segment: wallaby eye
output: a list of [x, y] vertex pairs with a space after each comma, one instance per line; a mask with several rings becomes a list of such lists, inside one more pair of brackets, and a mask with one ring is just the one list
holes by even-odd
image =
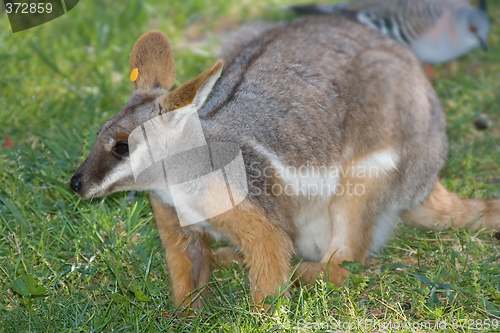
[[120, 141], [116, 143], [113, 149], [114, 151], [115, 152], [121, 156], [123, 156], [125, 157], [129, 155], [129, 149], [128, 142], [124, 141]]
[[472, 33], [476, 33], [477, 31], [477, 30], [476, 26], [472, 25], [469, 25], [469, 29]]

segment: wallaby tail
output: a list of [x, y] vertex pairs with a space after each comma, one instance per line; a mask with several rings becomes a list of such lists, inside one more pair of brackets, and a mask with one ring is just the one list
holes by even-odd
[[470, 225], [471, 230], [475, 230], [480, 228], [491, 230], [500, 230], [500, 200], [488, 200], [462, 199], [455, 193], [449, 191], [437, 180], [434, 189], [427, 199], [420, 205], [403, 212], [402, 217], [404, 223], [425, 230], [444, 230], [450, 227], [459, 229]]

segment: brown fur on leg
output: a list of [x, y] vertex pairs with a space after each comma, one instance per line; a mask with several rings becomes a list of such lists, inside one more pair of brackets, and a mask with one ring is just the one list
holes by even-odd
[[218, 229], [229, 235], [230, 239], [240, 248], [244, 258], [244, 263], [249, 269], [250, 290], [252, 302], [259, 307], [268, 308], [264, 302], [265, 296], [278, 295], [287, 282], [290, 272], [290, 262], [294, 252], [294, 247], [291, 237], [277, 226], [257, 205], [247, 199], [233, 209], [211, 219], [210, 222]]
[[208, 245], [208, 241], [205, 235], [191, 232], [187, 229], [181, 228], [179, 221], [174, 211], [168, 208], [151, 194], [150, 198], [154, 211], [159, 234], [166, 254], [166, 262], [171, 278], [171, 284], [173, 300], [174, 304], [183, 307], [190, 306], [195, 308], [199, 308], [203, 305], [199, 299], [200, 293], [194, 291], [197, 288], [210, 281], [211, 265], [211, 253]]
[[209, 246], [208, 237], [204, 234], [195, 234], [196, 236], [192, 237], [187, 249], [189, 257], [192, 263], [192, 267], [191, 271], [194, 282], [195, 288], [201, 288], [210, 282], [211, 275], [212, 261], [212, 257], [211, 250]]
[[472, 231], [481, 228], [495, 230], [500, 229], [500, 200], [488, 200], [462, 199], [455, 193], [449, 191], [437, 180], [434, 189], [426, 200], [420, 205], [407, 211], [403, 212], [402, 217], [404, 223], [425, 230], [445, 230], [451, 227], [459, 229], [466, 227], [470, 222], [476, 221], [471, 227]]

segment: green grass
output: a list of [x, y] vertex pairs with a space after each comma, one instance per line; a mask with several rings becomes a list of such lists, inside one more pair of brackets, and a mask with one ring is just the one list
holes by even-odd
[[[344, 324], [405, 322], [413, 325], [442, 322], [474, 325], [500, 319], [500, 244], [487, 232], [450, 231], [429, 233], [402, 226], [398, 229], [394, 238], [377, 258], [373, 258], [341, 288], [320, 282], [313, 287], [290, 288], [291, 297], [274, 299], [278, 309], [274, 314], [267, 316], [252, 313], [249, 303], [246, 271], [238, 265], [213, 273], [212, 295], [204, 310], [194, 318], [183, 318], [176, 313], [169, 294], [168, 276], [163, 263], [163, 253], [146, 194], [138, 194], [130, 204], [125, 201], [127, 193], [119, 193], [100, 200], [82, 201], [73, 194], [66, 182], [89, 152], [100, 126], [124, 105], [132, 89], [129, 80], [128, 57], [135, 40], [147, 30], [159, 29], [167, 33], [172, 42], [177, 71], [177, 85], [197, 75], [213, 63], [219, 50], [218, 33], [256, 19], [290, 19], [279, 6], [290, 2], [285, 0], [263, 1], [139, 0], [109, 1], [83, 1], [67, 15], [39, 27], [12, 35], [5, 13], [0, 16], [0, 145], [6, 133], [15, 145], [0, 152], [0, 331], [10, 332], [195, 331], [297, 331], [299, 327], [307, 331], [335, 330], [333, 319]], [[500, 198], [500, 5], [490, 0], [492, 27], [489, 53], [476, 51], [454, 63], [437, 67], [433, 83], [441, 98], [446, 111], [450, 144], [449, 160], [441, 175], [445, 186], [467, 198]], [[477, 131], [473, 123], [483, 113], [494, 122], [488, 130]], [[381, 331], [380, 327], [350, 326], [343, 326], [343, 331]], [[457, 332], [470, 331], [466, 327], [448, 330]], [[403, 329], [386, 327], [386, 331], [399, 331]]]

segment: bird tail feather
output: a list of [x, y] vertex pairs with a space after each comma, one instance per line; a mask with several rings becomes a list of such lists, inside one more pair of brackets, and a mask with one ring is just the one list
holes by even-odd
[[349, 9], [347, 3], [340, 3], [338, 4], [315, 4], [307, 5], [289, 6], [288, 9], [296, 13], [301, 14], [313, 14], [332, 15], [344, 17], [350, 19], [356, 19], [356, 12]]

